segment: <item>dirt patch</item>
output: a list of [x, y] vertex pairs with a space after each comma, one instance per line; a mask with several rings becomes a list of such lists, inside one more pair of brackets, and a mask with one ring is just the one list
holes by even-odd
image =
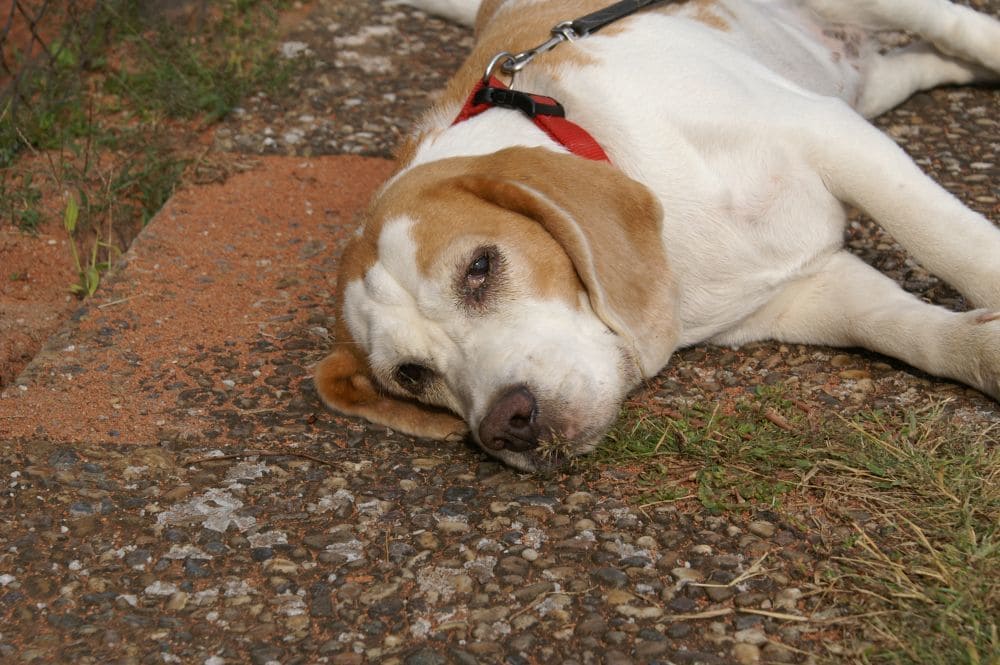
[[34, 236], [8, 228], [0, 228], [0, 343], [0, 390], [9, 385], [47, 339], [79, 303], [69, 292], [68, 287], [75, 277], [71, 262], [67, 236], [61, 227], [54, 223], [45, 223]]
[[256, 169], [232, 177], [224, 184], [190, 188], [177, 193], [124, 256], [117, 275], [77, 312], [72, 330], [57, 334], [0, 400], [0, 437], [37, 436], [76, 442], [103, 440], [130, 443], [191, 439], [244, 440], [262, 430], [301, 428], [306, 409], [299, 396], [308, 365], [328, 349], [336, 256], [350, 233], [354, 216], [392, 166], [385, 160], [348, 156], [307, 159], [291, 157], [261, 158]]

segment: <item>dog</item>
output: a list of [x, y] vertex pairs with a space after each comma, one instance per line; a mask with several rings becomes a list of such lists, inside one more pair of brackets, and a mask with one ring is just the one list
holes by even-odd
[[[694, 0], [658, 4], [539, 54], [511, 78], [499, 64], [550, 39], [549, 26], [601, 8], [606, 0], [424, 0], [422, 8], [475, 27], [475, 49], [401, 150], [398, 169], [377, 192], [364, 221], [345, 249], [340, 270], [335, 348], [314, 370], [315, 387], [326, 406], [420, 438], [473, 440], [487, 453], [522, 471], [546, 470], [593, 449], [613, 423], [628, 392], [663, 369], [676, 349], [704, 342], [734, 346], [761, 340], [870, 349], [1000, 398], [1000, 230], [927, 177], [898, 146], [866, 121], [930, 87], [997, 80], [1000, 69], [1000, 21], [946, 0]], [[958, 313], [921, 301], [843, 248], [847, 205], [866, 211], [927, 269], [954, 285], [977, 310]], [[530, 118], [526, 106], [557, 107], [600, 155], [587, 154]], [[524, 94], [482, 111], [471, 92], [496, 83]], [[882, 53], [874, 36], [880, 30], [905, 30], [917, 37], [909, 46]]]

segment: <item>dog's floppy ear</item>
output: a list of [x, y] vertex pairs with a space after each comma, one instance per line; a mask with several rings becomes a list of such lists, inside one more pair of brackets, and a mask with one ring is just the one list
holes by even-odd
[[443, 440], [459, 440], [465, 436], [468, 427], [460, 418], [446, 411], [381, 393], [370, 378], [365, 361], [360, 359], [346, 345], [336, 349], [320, 362], [314, 370], [314, 383], [320, 398], [327, 407], [342, 414], [362, 417], [372, 422], [412, 436]]
[[[450, 412], [386, 394], [373, 381], [365, 356], [353, 337], [341, 311], [333, 328], [337, 347], [317, 365], [313, 373], [315, 387], [323, 403], [332, 410], [345, 415], [358, 416], [408, 435], [443, 440], [455, 440], [463, 438], [468, 430], [465, 422]], [[353, 280], [360, 278], [374, 257], [374, 247], [363, 237], [355, 237], [348, 245], [342, 257], [337, 289], [338, 301], [343, 304], [345, 287]]]
[[679, 332], [677, 316], [678, 294], [661, 239], [661, 207], [648, 189], [610, 165], [540, 148], [515, 147], [476, 159], [472, 174], [458, 176], [459, 185], [483, 199], [538, 221], [567, 253], [587, 291], [592, 309], [610, 329], [624, 338], [632, 349], [645, 377], [654, 375], [666, 364], [677, 343]]

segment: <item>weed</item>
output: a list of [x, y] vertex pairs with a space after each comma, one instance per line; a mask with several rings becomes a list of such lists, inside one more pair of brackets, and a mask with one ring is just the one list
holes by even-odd
[[82, 263], [77, 245], [76, 232], [80, 209], [75, 196], [69, 195], [64, 212], [64, 228], [68, 235], [73, 260], [78, 276], [78, 281], [70, 286], [70, 291], [75, 294], [84, 297], [92, 296], [100, 284], [101, 274], [110, 267], [110, 259], [103, 261], [98, 260], [98, 254], [102, 249], [109, 256], [117, 251], [114, 246], [98, 237], [91, 244], [91, 251], [86, 261]]
[[[810, 505], [810, 515], [824, 514], [830, 534], [847, 525], [852, 536], [830, 538], [828, 566], [818, 575], [829, 597], [841, 599], [860, 619], [848, 625], [858, 644], [869, 644], [853, 655], [858, 662], [874, 664], [995, 663], [1000, 655], [997, 611], [1000, 606], [1000, 448], [996, 447], [997, 428], [978, 429], [949, 416], [944, 407], [894, 412], [874, 410], [819, 422], [807, 406], [785, 399], [780, 392], [769, 389], [731, 403], [694, 406], [679, 417], [666, 417], [635, 409], [626, 411], [591, 463], [600, 468], [610, 464], [638, 468], [635, 500], [640, 504], [697, 501], [713, 512], [765, 508], [794, 521], [790, 506]], [[873, 531], [857, 524], [858, 510], [877, 517], [883, 528]]]
[[698, 497], [703, 505], [713, 511], [733, 509], [749, 501], [774, 507], [779, 504], [781, 496], [793, 487], [795, 478], [812, 465], [808, 450], [803, 449], [799, 430], [805, 415], [792, 413], [791, 404], [771, 389], [759, 393], [756, 399], [738, 403], [732, 413], [723, 414], [717, 405], [692, 408], [684, 419], [659, 418], [639, 412], [626, 412], [618, 427], [612, 430], [597, 457], [608, 463], [643, 460], [645, 469], [640, 478], [643, 485], [662, 493], [664, 484], [669, 487], [668, 494], [679, 492], [676, 468], [690, 468], [695, 465], [695, 486], [688, 494]]
[[87, 16], [88, 30], [67, 30], [60, 41], [48, 44], [53, 57], [47, 69], [26, 69], [18, 81], [16, 94], [0, 104], [0, 215], [24, 231], [33, 231], [44, 221], [45, 201], [76, 191], [64, 212], [64, 224], [71, 200], [74, 206], [72, 236], [75, 254], [71, 257], [81, 278], [72, 290], [82, 296], [92, 294], [104, 270], [173, 193], [192, 157], [190, 134], [223, 117], [253, 89], [279, 90], [301, 64], [273, 57], [273, 37], [277, 22], [276, 10], [290, 3], [249, 0], [228, 0], [218, 3], [196, 3], [199, 13], [185, 17], [157, 17], [130, 0], [95, 3]]
[[117, 68], [105, 81], [106, 90], [128, 101], [131, 107], [141, 114], [158, 114], [174, 118], [199, 118], [205, 125], [214, 122], [226, 115], [242, 99], [256, 88], [276, 89], [286, 83], [297, 64], [292, 61], [274, 58], [270, 51], [270, 41], [260, 38], [262, 24], [274, 24], [277, 18], [275, 11], [288, 4], [240, 0], [231, 0], [217, 4], [214, 19], [203, 24], [202, 30], [196, 36], [169, 23], [157, 24], [155, 32], [145, 29], [135, 11], [121, 11], [117, 18], [130, 27], [124, 40], [130, 48], [131, 56], [138, 66]]

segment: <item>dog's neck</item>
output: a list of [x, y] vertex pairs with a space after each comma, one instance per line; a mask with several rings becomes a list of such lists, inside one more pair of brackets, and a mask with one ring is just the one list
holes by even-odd
[[401, 165], [394, 178], [413, 167], [446, 158], [461, 156], [477, 156], [491, 154], [507, 148], [516, 146], [533, 147], [543, 147], [559, 153], [569, 152], [564, 146], [560, 145], [522, 113], [502, 108], [495, 108], [457, 124], [451, 125], [454, 113], [444, 122], [438, 122], [437, 115], [446, 116], [445, 112], [434, 113], [418, 132], [415, 149], [408, 162]]

